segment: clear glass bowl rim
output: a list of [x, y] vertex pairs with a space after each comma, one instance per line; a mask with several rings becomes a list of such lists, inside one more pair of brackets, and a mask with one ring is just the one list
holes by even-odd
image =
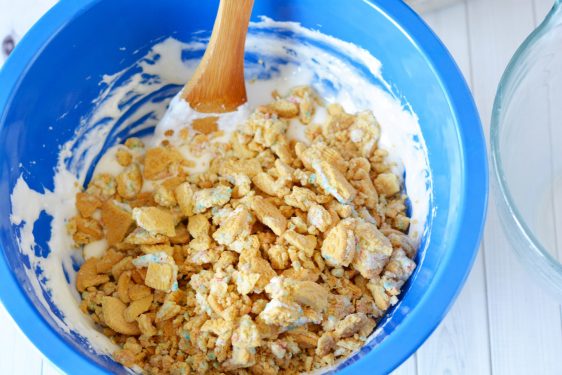
[[[562, 265], [541, 243], [535, 235], [519, 210], [510, 191], [503, 167], [500, 144], [500, 137], [501, 129], [500, 125], [502, 108], [506, 98], [510, 94], [507, 90], [518, 71], [520, 64], [527, 56], [529, 49], [555, 25], [561, 22], [562, 14], [562, 0], [554, 0], [554, 5], [544, 20], [527, 38], [517, 50], [508, 65], [500, 81], [493, 106], [490, 128], [490, 139], [492, 167], [496, 182], [496, 186], [501, 196], [496, 195], [496, 199], [502, 199], [507, 207], [513, 221], [527, 242], [530, 253], [524, 255], [531, 256], [534, 266], [555, 275], [562, 283]], [[557, 287], [562, 288], [562, 284]]]

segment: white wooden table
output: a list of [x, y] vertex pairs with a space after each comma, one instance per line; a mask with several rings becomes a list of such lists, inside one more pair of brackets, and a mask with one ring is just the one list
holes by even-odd
[[[470, 277], [450, 313], [424, 345], [411, 358], [395, 371], [396, 375], [473, 374], [521, 375], [532, 374], [562, 374], [562, 323], [560, 306], [541, 290], [521, 267], [509, 247], [498, 220], [492, 196], [483, 243]], [[448, 47], [464, 74], [474, 94], [487, 136], [493, 100], [498, 82], [507, 63], [518, 46], [543, 18], [554, 0], [462, 0], [453, 6], [422, 15]], [[0, 304], [0, 374], [59, 374], [56, 370], [23, 335]], [[56, 0], [0, 0], [0, 41], [6, 33], [14, 31], [17, 39]]]

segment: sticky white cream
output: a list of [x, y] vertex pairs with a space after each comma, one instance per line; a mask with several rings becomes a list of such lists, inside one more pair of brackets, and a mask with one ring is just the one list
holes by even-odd
[[[78, 308], [79, 296], [74, 287], [75, 275], [72, 267], [73, 259], [82, 259], [80, 251], [72, 248], [72, 241], [66, 233], [65, 222], [75, 214], [74, 197], [99, 155], [105, 154], [95, 166], [96, 172], [119, 173], [122, 167], [114, 161], [117, 144], [126, 137], [154, 129], [151, 136], [144, 140], [150, 145], [158, 144], [167, 129], [176, 129], [201, 116], [174, 95], [189, 78], [197, 65], [198, 59], [182, 60], [182, 52], [202, 52], [207, 44], [205, 40], [195, 39], [188, 44], [169, 38], [154, 45], [150, 52], [132, 66], [120, 72], [104, 76], [99, 97], [92, 103], [93, 111], [82, 118], [73, 138], [61, 147], [58, 165], [54, 172], [55, 180], [54, 190], [41, 193], [31, 190], [22, 176], [11, 193], [12, 211], [11, 222], [21, 226], [20, 236], [17, 240], [22, 253], [29, 257], [33, 269], [42, 267], [44, 279], [39, 280], [32, 270], [28, 275], [35, 291], [50, 312], [41, 290], [50, 291], [52, 301], [64, 314], [64, 319], [52, 318], [67, 332], [75, 332], [86, 338], [92, 351], [109, 355], [116, 348], [106, 337], [96, 331], [92, 323]], [[396, 162], [395, 172], [400, 175], [407, 170], [406, 189], [412, 203], [410, 237], [417, 244], [424, 230], [429, 208], [431, 185], [426, 149], [416, 115], [408, 108], [404, 108], [381, 75], [381, 63], [367, 51], [354, 45], [289, 22], [278, 22], [265, 18], [260, 22], [251, 24], [246, 45], [248, 59], [246, 65], [248, 103], [235, 112], [220, 117], [219, 128], [225, 132], [224, 139], [256, 106], [270, 102], [273, 89], [285, 94], [296, 85], [312, 85], [326, 101], [339, 103], [349, 112], [353, 113], [367, 109], [371, 110], [380, 123], [382, 132], [379, 146], [389, 151], [391, 160]], [[33, 228], [42, 211], [53, 217], [49, 245], [51, 252], [47, 258], [35, 256]], [[103, 252], [103, 241], [89, 245], [84, 250], [84, 257], [96, 256]], [[196, 171], [204, 170], [213, 156], [209, 154], [197, 159]], [[289, 136], [303, 140], [303, 130], [293, 124], [289, 127]], [[326, 115], [325, 110], [319, 110], [313, 122], [322, 122]], [[69, 276], [70, 283], [66, 281], [63, 266]], [[361, 134], [352, 134], [352, 140], [360, 138]], [[133, 109], [142, 99], [144, 104]], [[291, 37], [291, 33], [299, 37], [298, 41]], [[113, 134], [126, 134], [119, 138]], [[158, 97], [166, 100], [150, 100]]]

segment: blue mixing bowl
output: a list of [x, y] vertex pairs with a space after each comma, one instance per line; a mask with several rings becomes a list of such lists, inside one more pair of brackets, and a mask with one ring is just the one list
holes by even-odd
[[[81, 335], [76, 332], [64, 332], [48, 312], [57, 310], [46, 293], [41, 297], [34, 294], [30, 278], [42, 276], [26, 270], [30, 262], [19, 250], [17, 240], [18, 228], [10, 222], [11, 205], [10, 195], [19, 176], [23, 173], [29, 186], [36, 191], [53, 190], [53, 169], [56, 164], [60, 145], [72, 137], [81, 117], [91, 111], [92, 101], [100, 94], [99, 79], [103, 74], [117, 72], [130, 65], [140, 56], [127, 51], [147, 51], [155, 41], [171, 35], [181, 40], [188, 40], [194, 31], [211, 29], [218, 1], [171, 0], [62, 0], [34, 26], [11, 55], [0, 73], [0, 223], [0, 299], [26, 335], [54, 364], [67, 373], [124, 373], [125, 369], [108, 357], [92, 353]], [[443, 45], [418, 16], [400, 1], [376, 0], [323, 0], [297, 0], [273, 1], [257, 0], [253, 15], [266, 15], [276, 20], [294, 21], [365, 48], [382, 62], [384, 78], [390, 83], [395, 95], [409, 104], [418, 117], [426, 144], [433, 183], [433, 192], [426, 232], [417, 259], [419, 266], [405, 287], [400, 301], [381, 322], [377, 336], [355, 356], [339, 367], [346, 373], [388, 373], [416, 350], [441, 321], [464, 283], [476, 255], [484, 221], [487, 198], [487, 166], [485, 145], [477, 111], [463, 77]], [[48, 238], [49, 221], [46, 217], [35, 224], [34, 232], [38, 238]]]

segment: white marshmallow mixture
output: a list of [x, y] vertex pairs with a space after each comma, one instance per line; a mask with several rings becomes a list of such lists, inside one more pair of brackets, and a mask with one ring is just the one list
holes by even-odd
[[[203, 52], [207, 40], [197, 39], [185, 44], [170, 37], [155, 44], [149, 53], [131, 67], [115, 74], [103, 77], [101, 94], [93, 104], [93, 112], [83, 118], [73, 139], [61, 146], [58, 165], [54, 172], [54, 191], [40, 193], [30, 189], [23, 177], [19, 178], [11, 196], [12, 208], [11, 223], [22, 226], [18, 240], [21, 252], [29, 257], [32, 267], [27, 272], [36, 294], [50, 312], [41, 290], [50, 292], [52, 301], [64, 314], [63, 320], [52, 314], [52, 318], [67, 332], [73, 331], [86, 338], [90, 344], [90, 349], [98, 353], [111, 354], [116, 347], [108, 338], [95, 330], [92, 322], [79, 309], [79, 295], [74, 286], [75, 276], [72, 266], [73, 258], [80, 260], [80, 252], [72, 247], [72, 240], [66, 231], [65, 221], [75, 215], [74, 196], [84, 182], [88, 170], [98, 155], [106, 153], [96, 166], [96, 173], [102, 172], [119, 173], [121, 167], [114, 159], [115, 148], [103, 150], [104, 141], [111, 132], [124, 131], [148, 114], [148, 119], [136, 126], [133, 132], [147, 129], [157, 124], [153, 135], [144, 140], [150, 145], [155, 145], [162, 139], [166, 130], [179, 128], [202, 115], [194, 111], [176, 95], [169, 103], [170, 92], [167, 100], [148, 100], [123, 121], [117, 123], [134, 104], [158, 91], [178, 90], [190, 77], [197, 65], [198, 59], [182, 60], [182, 53]], [[246, 45], [247, 56], [258, 57], [246, 63], [248, 102], [236, 111], [220, 116], [219, 128], [225, 132], [224, 139], [228, 139], [229, 133], [247, 118], [253, 108], [271, 101], [271, 92], [275, 89], [283, 94], [296, 85], [312, 85], [327, 102], [339, 102], [346, 111], [353, 113], [367, 109], [371, 110], [381, 124], [382, 135], [378, 146], [390, 152], [389, 159], [396, 162], [396, 173], [401, 176], [404, 170], [408, 172], [405, 184], [412, 206], [412, 222], [409, 235], [418, 244], [424, 232], [429, 210], [431, 183], [426, 150], [417, 117], [410, 108], [404, 108], [382, 77], [380, 62], [367, 51], [354, 45], [289, 22], [278, 22], [264, 18], [260, 22], [251, 24]], [[52, 217], [50, 246], [51, 252], [47, 258], [37, 257], [34, 253], [35, 240], [32, 228], [43, 210]], [[87, 246], [84, 252], [86, 257], [100, 255], [107, 247], [102, 240]], [[207, 168], [211, 156], [199, 159], [195, 171]], [[294, 138], [303, 139], [303, 133], [296, 127], [289, 127], [289, 135]], [[313, 122], [322, 122], [326, 111], [319, 110]], [[43, 270], [43, 278], [39, 280], [34, 271], [38, 266]], [[70, 285], [65, 279], [63, 267], [70, 276]], [[361, 139], [361, 134], [351, 134], [352, 139]], [[141, 72], [131, 73], [131, 68], [140, 68]], [[300, 37], [297, 42], [290, 34]], [[178, 85], [168, 90], [170, 84]]]

